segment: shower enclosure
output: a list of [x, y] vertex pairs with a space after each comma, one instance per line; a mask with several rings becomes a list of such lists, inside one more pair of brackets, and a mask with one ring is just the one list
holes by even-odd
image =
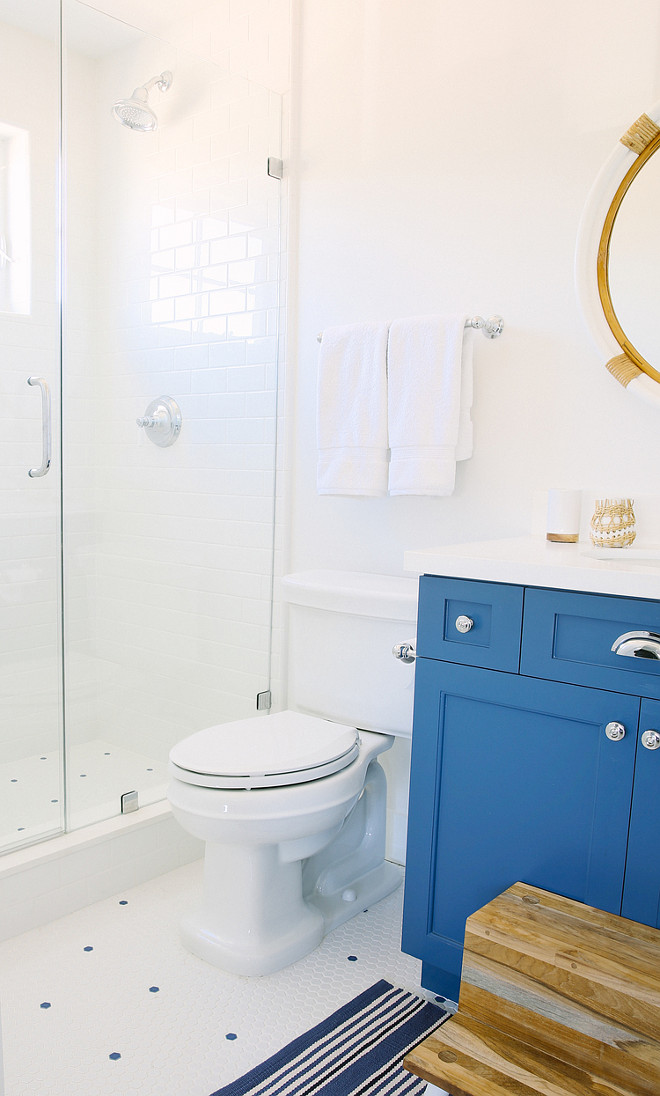
[[[267, 172], [280, 155], [280, 96], [213, 63], [138, 31], [77, 0], [58, 0], [0, 1], [0, 848], [10, 850], [163, 798], [168, 750], [178, 739], [205, 726], [254, 714], [257, 694], [269, 689], [274, 525], [275, 445], [279, 327], [280, 182]], [[112, 106], [136, 96], [158, 120], [155, 127], [122, 125]], [[167, 413], [180, 411], [180, 427], [168, 431]]]

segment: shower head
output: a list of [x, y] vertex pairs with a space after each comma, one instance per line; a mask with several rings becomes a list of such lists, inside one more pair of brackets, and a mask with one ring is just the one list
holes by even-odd
[[164, 93], [171, 85], [173, 77], [172, 72], [167, 70], [134, 90], [130, 98], [118, 100], [113, 106], [112, 111], [115, 118], [123, 125], [131, 129], [141, 132], [146, 132], [156, 129], [158, 123], [157, 116], [148, 103], [148, 94], [152, 87], [156, 86]]

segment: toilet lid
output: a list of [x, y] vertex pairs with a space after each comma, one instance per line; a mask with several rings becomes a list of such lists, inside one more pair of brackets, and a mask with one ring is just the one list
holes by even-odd
[[255, 788], [296, 784], [320, 778], [342, 769], [352, 762], [359, 752], [359, 737], [356, 728], [296, 712], [286, 711], [275, 714], [230, 722], [204, 729], [181, 741], [170, 752], [170, 762], [174, 775], [185, 782], [211, 788]]

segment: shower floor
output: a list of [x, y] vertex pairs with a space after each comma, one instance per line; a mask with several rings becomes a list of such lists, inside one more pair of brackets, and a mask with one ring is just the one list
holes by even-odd
[[[164, 797], [167, 779], [167, 765], [139, 753], [96, 739], [71, 747], [68, 764], [70, 829], [75, 829], [120, 813], [120, 796], [127, 791], [137, 790], [141, 807]], [[5, 848], [35, 839], [60, 829], [63, 809], [60, 782], [60, 751], [48, 751], [43, 754], [0, 765], [0, 846]]]
[[210, 966], [186, 951], [178, 939], [180, 917], [195, 907], [201, 893], [202, 863], [198, 861], [0, 944], [0, 984], [7, 1096], [205, 1096], [245, 1072], [382, 977], [406, 989], [419, 991], [420, 963], [400, 950], [402, 888], [329, 934], [317, 949], [287, 969], [258, 979], [231, 975]]

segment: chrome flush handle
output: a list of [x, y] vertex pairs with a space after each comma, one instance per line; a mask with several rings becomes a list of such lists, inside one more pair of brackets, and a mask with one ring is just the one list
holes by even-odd
[[615, 640], [611, 648], [612, 652], [622, 656], [660, 660], [660, 634], [647, 631], [640, 630], [624, 633]]
[[395, 658], [407, 664], [413, 663], [416, 658], [415, 640], [411, 640], [411, 641], [395, 644], [392, 649], [392, 653]]

